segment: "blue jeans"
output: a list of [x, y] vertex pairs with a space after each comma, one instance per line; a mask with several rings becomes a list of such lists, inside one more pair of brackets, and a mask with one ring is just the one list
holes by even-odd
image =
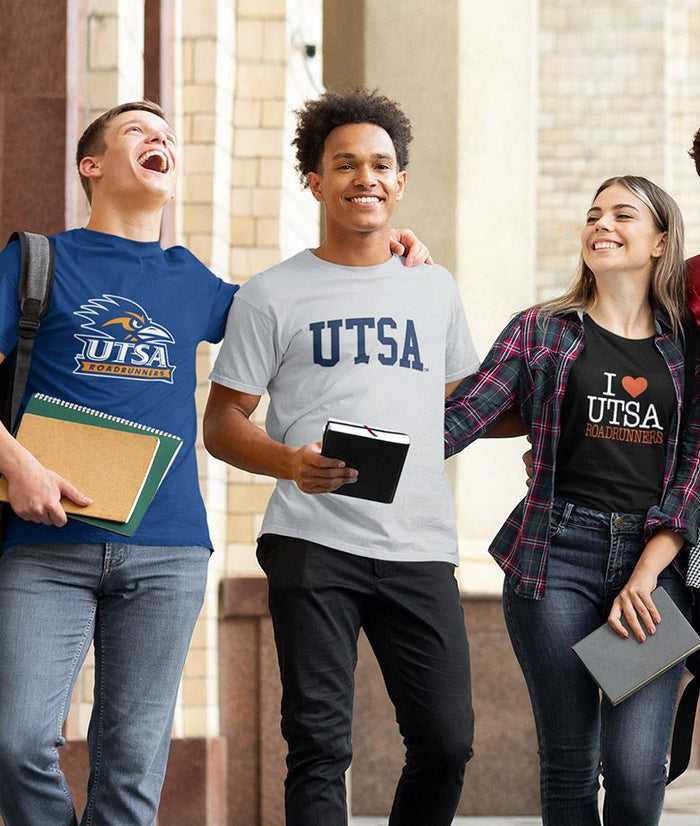
[[[683, 665], [676, 666], [615, 707], [600, 697], [598, 688], [570, 647], [605, 621], [613, 601], [630, 576], [642, 550], [643, 515], [600, 512], [554, 500], [552, 537], [545, 596], [541, 601], [519, 598], [507, 583], [504, 589], [504, 611], [509, 635], [526, 680], [533, 709], [539, 745], [543, 826], [599, 826], [598, 801], [599, 777], [602, 772], [605, 795], [603, 822], [608, 826], [657, 826], [662, 812], [666, 774], [666, 756]], [[657, 580], [689, 617], [692, 597], [677, 571], [670, 565]]]
[[388, 826], [450, 826], [462, 789], [466, 762], [470, 758], [473, 733], [468, 645], [453, 564], [445, 562], [399, 562], [372, 560], [299, 539], [267, 534], [259, 540], [258, 558], [268, 578], [270, 607], [283, 686], [282, 731], [289, 747], [285, 788], [286, 823], [290, 826], [345, 826], [347, 820], [345, 773], [351, 761], [351, 725], [358, 634], [363, 627], [379, 663], [406, 748], [406, 761], [394, 798]]
[[7, 826], [75, 826], [77, 821], [67, 783], [59, 767], [58, 747], [63, 743], [62, 729], [69, 710], [72, 689], [91, 642], [95, 644], [95, 679], [94, 702], [88, 737], [90, 768], [87, 803], [81, 822], [85, 826], [150, 826], [154, 823], [167, 761], [175, 701], [189, 642], [203, 599], [209, 550], [202, 547], [155, 547], [115, 543], [78, 545], [62, 544], [14, 546], [0, 553], [0, 810]]

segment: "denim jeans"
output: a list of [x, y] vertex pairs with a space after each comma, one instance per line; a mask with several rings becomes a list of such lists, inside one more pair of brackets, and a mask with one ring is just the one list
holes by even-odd
[[267, 534], [259, 541], [258, 558], [269, 580], [269, 598], [283, 686], [282, 730], [288, 746], [285, 798], [287, 826], [344, 826], [348, 822], [344, 775], [351, 761], [351, 724], [358, 634], [363, 627], [378, 660], [406, 748], [406, 762], [398, 785], [389, 821], [390, 826], [450, 826], [457, 807], [473, 737], [468, 645], [453, 564], [445, 562], [390, 562], [374, 560], [339, 551], [303, 540]]
[[86, 826], [147, 826], [154, 823], [167, 761], [176, 696], [190, 638], [203, 600], [209, 550], [202, 547], [155, 547], [115, 543], [78, 545], [62, 544], [13, 546], [0, 554], [0, 810], [7, 826], [75, 826], [77, 821], [66, 780], [59, 766], [58, 748], [64, 741], [62, 730], [69, 708], [72, 689], [91, 642], [95, 645], [94, 705], [88, 733], [90, 772], [86, 808], [80, 823]]
[[[627, 581], [643, 549], [642, 534], [644, 516], [601, 512], [555, 500], [552, 525], [552, 540], [544, 599], [537, 601], [518, 597], [507, 583], [504, 590], [504, 611], [509, 635], [526, 680], [533, 709], [539, 745], [543, 826], [599, 826], [598, 793], [601, 773], [605, 792], [603, 819], [605, 826], [658, 826], [663, 805], [666, 774], [666, 756], [683, 665], [676, 666], [615, 707], [601, 697], [597, 687], [570, 647], [605, 621], [613, 601]], [[690, 614], [691, 596], [677, 571], [670, 565], [657, 580], [686, 614]]]

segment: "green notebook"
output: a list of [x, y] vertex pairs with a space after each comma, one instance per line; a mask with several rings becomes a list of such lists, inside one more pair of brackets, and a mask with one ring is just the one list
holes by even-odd
[[181, 438], [148, 426], [129, 421], [103, 412], [42, 394], [34, 394], [29, 400], [25, 412], [40, 416], [73, 421], [85, 424], [125, 431], [146, 433], [157, 436], [159, 443], [153, 461], [132, 514], [127, 522], [119, 522], [91, 517], [69, 514], [69, 518], [74, 519], [130, 537], [135, 533], [162, 481], [169, 469], [182, 444]]

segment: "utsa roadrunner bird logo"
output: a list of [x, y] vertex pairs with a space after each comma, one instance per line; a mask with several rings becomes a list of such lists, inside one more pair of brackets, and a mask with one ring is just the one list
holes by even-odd
[[82, 332], [74, 335], [82, 344], [82, 350], [76, 357], [77, 366], [73, 373], [96, 374], [110, 377], [172, 383], [174, 368], [169, 362], [168, 344], [174, 344], [174, 338], [167, 329], [153, 321], [139, 304], [126, 298], [114, 295], [103, 295], [84, 304], [73, 314], [84, 319], [81, 328]]

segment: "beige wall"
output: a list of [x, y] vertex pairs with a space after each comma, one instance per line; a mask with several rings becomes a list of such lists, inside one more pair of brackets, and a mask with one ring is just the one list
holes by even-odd
[[640, 174], [652, 179], [680, 201], [688, 228], [688, 251], [700, 250], [700, 182], [686, 153], [700, 120], [700, 39], [699, 35], [700, 5], [696, 0], [668, 0], [664, 3], [627, 2], [615, 3], [597, 0], [583, 4], [558, 0], [542, 0], [540, 21], [537, 239], [538, 297], [550, 294], [573, 272], [578, 258], [577, 240], [582, 216], [599, 182], [615, 174]]
[[[496, 4], [461, 3], [459, 21], [459, 152], [456, 172], [459, 184], [456, 274], [477, 348], [482, 357], [513, 311], [533, 302], [535, 279], [535, 214], [537, 130], [537, 42], [538, 4], [533, 0], [505, 0]], [[461, 558], [460, 581], [464, 591], [490, 593], [499, 588], [500, 573], [487, 555], [488, 542], [524, 491], [524, 472], [519, 457], [528, 445], [522, 439], [480, 440], [452, 462], [454, 474]]]

